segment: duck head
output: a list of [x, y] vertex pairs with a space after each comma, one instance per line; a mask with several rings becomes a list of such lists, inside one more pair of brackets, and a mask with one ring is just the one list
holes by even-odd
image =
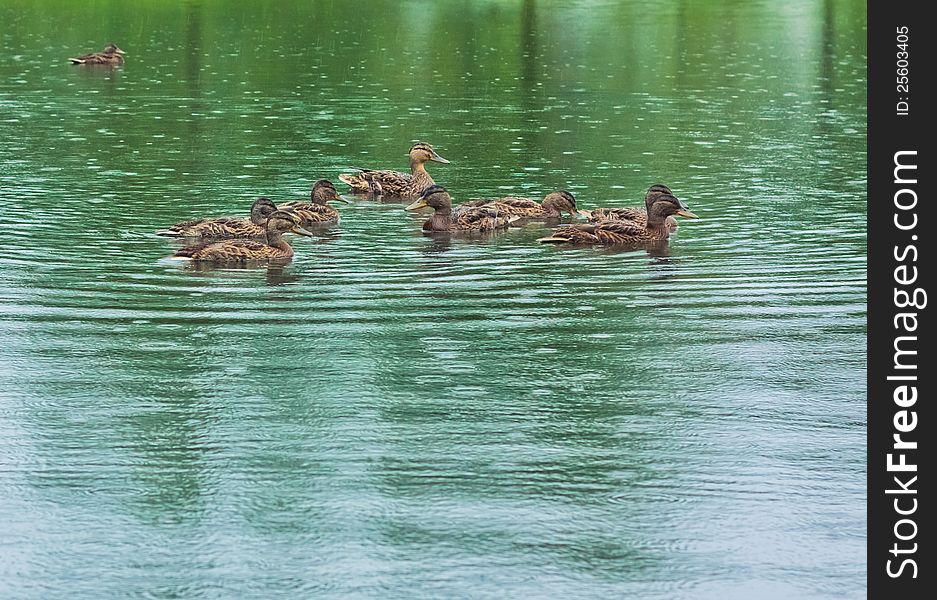
[[301, 222], [299, 217], [290, 212], [280, 210], [276, 210], [267, 217], [266, 227], [268, 239], [272, 236], [278, 236], [283, 233], [290, 232], [300, 235], [309, 236], [315, 235], [299, 226]]
[[415, 210], [426, 207], [432, 207], [436, 212], [447, 213], [451, 211], [451, 197], [444, 187], [438, 185], [434, 185], [425, 189], [418, 200], [404, 208], [407, 210]]
[[430, 161], [446, 164], [450, 164], [450, 161], [440, 156], [433, 148], [430, 144], [423, 142], [416, 142], [411, 148], [408, 154], [410, 158], [411, 165], [424, 163]]
[[263, 225], [271, 213], [276, 212], [276, 205], [268, 198], [264, 197], [260, 197], [251, 205], [250, 218], [251, 222], [257, 225]]
[[323, 179], [315, 182], [311, 192], [311, 200], [313, 204], [320, 204], [324, 205], [330, 202], [336, 202], [349, 203], [349, 201], [341, 197], [338, 193], [332, 182], [328, 180]]
[[661, 184], [655, 184], [650, 186], [645, 195], [645, 208], [649, 213], [653, 204], [660, 198], [664, 196], [673, 196], [673, 192], [668, 186]]
[[656, 195], [653, 203], [648, 210], [648, 226], [654, 226], [661, 225], [668, 216], [678, 216], [686, 218], [697, 219], [699, 218], [696, 214], [692, 213], [684, 202], [671, 194], [661, 193]]
[[560, 212], [566, 211], [572, 216], [578, 216], [578, 212], [575, 197], [568, 191], [564, 190], [560, 190], [549, 194], [544, 199], [542, 205], [547, 208], [551, 207]]
[[103, 52], [106, 54], [114, 54], [125, 55], [125, 52], [121, 49], [114, 43], [108, 43], [105, 47]]

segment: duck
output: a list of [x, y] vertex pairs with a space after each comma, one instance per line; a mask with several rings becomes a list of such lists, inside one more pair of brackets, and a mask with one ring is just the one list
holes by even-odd
[[423, 142], [417, 142], [411, 148], [408, 154], [410, 159], [410, 174], [391, 170], [358, 169], [359, 173], [355, 174], [339, 174], [339, 179], [350, 186], [354, 192], [393, 196], [403, 199], [418, 198], [426, 188], [433, 186], [435, 182], [425, 168], [425, 163], [431, 161], [450, 165], [450, 162], [438, 154], [430, 144]]
[[510, 216], [516, 216], [525, 221], [546, 220], [553, 220], [561, 218], [564, 210], [574, 217], [579, 217], [575, 197], [567, 190], [558, 190], [547, 195], [541, 204], [530, 198], [508, 196], [493, 200], [479, 200], [466, 202], [459, 205], [459, 209], [485, 206], [494, 208]]
[[266, 236], [264, 241], [241, 239], [202, 243], [180, 249], [172, 257], [176, 259], [215, 263], [244, 263], [262, 261], [287, 261], [293, 257], [294, 252], [290, 245], [283, 239], [283, 233], [288, 232], [311, 237], [313, 234], [300, 227], [300, 217], [290, 212], [278, 210], [270, 214], [265, 222]]
[[700, 218], [690, 211], [686, 204], [671, 194], [659, 194], [647, 214], [646, 222], [642, 224], [634, 221], [611, 219], [585, 224], [567, 226], [556, 229], [551, 235], [537, 240], [542, 243], [570, 244], [639, 245], [667, 241], [672, 231], [666, 224], [666, 219], [673, 216], [695, 219]]
[[422, 226], [423, 231], [432, 232], [486, 232], [507, 228], [521, 217], [508, 215], [497, 209], [486, 205], [474, 207], [458, 207], [457, 211], [453, 212], [450, 194], [443, 186], [434, 185], [424, 190], [419, 199], [404, 208], [411, 211], [426, 207], [434, 208], [434, 214]]
[[69, 58], [72, 64], [79, 65], [120, 65], [124, 63], [124, 58], [125, 52], [113, 43], [108, 43], [102, 52], [85, 54], [76, 58]]
[[264, 238], [266, 234], [266, 222], [270, 214], [277, 210], [277, 206], [269, 198], [260, 197], [252, 204], [249, 219], [237, 217], [229, 217], [207, 218], [185, 221], [177, 223], [164, 230], [156, 231], [157, 235], [173, 237], [206, 238], [216, 239], [248, 238]]
[[[624, 220], [633, 222], [642, 226], [646, 224], [648, 211], [657, 198], [663, 195], [673, 195], [672, 191], [668, 186], [661, 184], [654, 184], [647, 191], [645, 197], [645, 208], [597, 208], [590, 211], [580, 209], [579, 214], [587, 218], [588, 222], [597, 222], [609, 220]], [[666, 226], [673, 232], [678, 228], [678, 222], [672, 217], [668, 217], [665, 221]]]
[[310, 200], [287, 202], [280, 205], [281, 209], [287, 210], [299, 216], [303, 227], [333, 225], [339, 223], [340, 217], [339, 211], [328, 205], [327, 202], [339, 202], [348, 203], [348, 201], [340, 197], [333, 183], [325, 178], [315, 182], [310, 193]]

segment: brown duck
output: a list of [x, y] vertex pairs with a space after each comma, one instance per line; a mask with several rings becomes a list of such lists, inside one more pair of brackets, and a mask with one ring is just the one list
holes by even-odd
[[185, 221], [174, 224], [168, 229], [155, 232], [159, 235], [174, 237], [188, 237], [209, 239], [256, 238], [264, 238], [266, 234], [266, 223], [270, 214], [277, 210], [276, 206], [269, 198], [261, 197], [252, 204], [249, 219], [237, 217], [227, 217], [209, 218]]
[[664, 241], [669, 238], [671, 231], [665, 220], [673, 215], [688, 218], [699, 218], [694, 213], [690, 212], [686, 204], [671, 194], [660, 194], [650, 208], [645, 224], [622, 220], [607, 220], [587, 224], [567, 226], [556, 229], [551, 235], [537, 240], [542, 243], [620, 245], [639, 245]]
[[[645, 208], [598, 208], [590, 211], [580, 210], [579, 214], [586, 217], [589, 222], [597, 222], [609, 220], [624, 220], [633, 222], [642, 226], [646, 224], [648, 211], [657, 198], [663, 195], [673, 195], [670, 188], [661, 184], [655, 184], [650, 187], [646, 193], [645, 200]], [[665, 221], [672, 232], [678, 228], [677, 220], [669, 216]]]
[[125, 52], [112, 43], [108, 43], [102, 52], [85, 54], [76, 58], [69, 58], [72, 64], [81, 65], [120, 65], [124, 63], [124, 58]]
[[520, 218], [508, 215], [486, 205], [475, 207], [460, 207], [453, 212], [450, 194], [441, 186], [435, 185], [426, 189], [418, 200], [407, 206], [405, 210], [415, 210], [426, 207], [434, 208], [434, 214], [422, 226], [423, 231], [446, 232], [484, 232], [507, 228], [512, 223]]
[[299, 216], [302, 227], [313, 226], [324, 226], [337, 224], [340, 220], [339, 211], [327, 204], [329, 202], [339, 202], [348, 203], [346, 199], [341, 198], [331, 181], [322, 179], [315, 182], [310, 195], [310, 200], [304, 201], [287, 202], [280, 205], [281, 209], [288, 210]]
[[299, 218], [290, 212], [276, 211], [270, 214], [266, 222], [266, 238], [264, 242], [255, 240], [241, 239], [199, 244], [183, 248], [176, 252], [173, 258], [214, 263], [244, 263], [262, 261], [286, 261], [292, 258], [294, 251], [283, 238], [283, 233], [288, 232], [309, 236], [314, 235], [300, 227]]
[[431, 145], [423, 142], [418, 142], [411, 147], [409, 154], [411, 171], [409, 174], [391, 170], [358, 169], [360, 173], [354, 174], [339, 174], [339, 179], [353, 188], [353, 192], [409, 198], [419, 197], [424, 189], [434, 185], [434, 181], [425, 168], [425, 163], [430, 161], [449, 164], [449, 161], [438, 155]]
[[529, 198], [511, 197], [505, 197], [493, 200], [477, 200], [460, 204], [457, 210], [484, 206], [493, 208], [510, 216], [516, 216], [525, 221], [544, 220], [552, 220], [561, 218], [564, 211], [574, 217], [578, 215], [575, 197], [569, 192], [565, 190], [560, 190], [547, 195], [541, 204]]

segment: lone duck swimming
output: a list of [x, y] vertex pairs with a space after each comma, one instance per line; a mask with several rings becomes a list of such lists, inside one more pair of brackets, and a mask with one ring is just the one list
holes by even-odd
[[353, 191], [359, 193], [371, 193], [377, 195], [395, 196], [403, 199], [420, 197], [423, 190], [435, 184], [434, 180], [426, 170], [424, 164], [431, 161], [446, 164], [450, 162], [439, 155], [430, 144], [419, 142], [412, 146], [408, 154], [410, 159], [410, 174], [391, 170], [360, 169], [358, 174], [339, 174], [339, 179], [352, 187]]
[[113, 43], [108, 43], [102, 52], [92, 53], [87, 54], [74, 58], [67, 59], [73, 64], [78, 65], [120, 65], [124, 63], [124, 58], [125, 52], [118, 47]]
[[329, 206], [327, 202], [339, 202], [348, 203], [346, 199], [341, 198], [331, 181], [322, 179], [315, 182], [310, 195], [310, 200], [287, 202], [280, 205], [281, 209], [287, 210], [299, 216], [303, 227], [312, 226], [325, 226], [337, 224], [340, 220], [340, 213], [333, 207]]

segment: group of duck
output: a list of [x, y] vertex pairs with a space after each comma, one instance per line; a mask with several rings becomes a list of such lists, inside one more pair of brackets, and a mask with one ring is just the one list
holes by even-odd
[[[600, 208], [589, 211], [579, 210], [574, 195], [565, 189], [550, 193], [540, 202], [528, 198], [510, 197], [468, 201], [454, 207], [448, 191], [435, 183], [425, 166], [427, 162], [449, 163], [427, 143], [417, 142], [409, 151], [410, 173], [379, 169], [357, 169], [357, 173], [339, 175], [339, 179], [350, 186], [353, 192], [383, 199], [414, 200], [406, 210], [432, 208], [435, 212], [422, 225], [423, 231], [457, 233], [488, 232], [505, 229], [521, 222], [540, 221], [557, 224], [565, 211], [575, 218], [585, 216], [589, 222], [558, 227], [551, 235], [538, 239], [543, 243], [590, 245], [645, 245], [666, 240], [677, 227], [674, 217], [698, 218], [666, 185], [654, 185], [646, 192], [644, 208]], [[295, 201], [277, 205], [268, 198], [260, 198], [253, 203], [249, 218], [231, 217], [209, 218], [178, 223], [158, 234], [199, 240], [177, 251], [175, 257], [201, 261], [230, 262], [289, 259], [294, 251], [283, 238], [285, 232], [311, 236], [309, 229], [332, 226], [339, 222], [340, 214], [329, 202], [346, 202], [328, 179], [315, 182], [309, 201]], [[90, 66], [119, 66], [123, 64], [125, 52], [112, 42], [101, 51], [69, 59], [72, 64]]]
[[[432, 208], [434, 212], [422, 225], [423, 231], [457, 233], [492, 232], [532, 221], [558, 224], [565, 211], [573, 217], [586, 216], [588, 223], [561, 226], [539, 242], [559, 244], [639, 246], [663, 242], [678, 227], [674, 217], [698, 218], [666, 185], [650, 186], [645, 196], [645, 206], [634, 208], [600, 208], [589, 211], [579, 210], [574, 195], [565, 189], [550, 193], [540, 203], [530, 198], [510, 197], [468, 201], [454, 207], [448, 191], [435, 183], [425, 166], [427, 162], [448, 163], [429, 143], [417, 142], [409, 151], [410, 173], [381, 169], [357, 169], [356, 173], [338, 175], [339, 179], [351, 187], [352, 192], [386, 200], [414, 200], [406, 210]], [[345, 202], [330, 180], [322, 179], [314, 183], [309, 200], [276, 204], [265, 196], [253, 202], [249, 217], [219, 217], [180, 222], [157, 234], [197, 241], [174, 253], [175, 258], [209, 262], [241, 262], [290, 259], [294, 252], [282, 236], [287, 232], [309, 236], [315, 235], [309, 230], [336, 225], [341, 215], [330, 203]], [[125, 52], [112, 42], [101, 51], [69, 59], [72, 64], [90, 66], [119, 66], [123, 64]]]
[[[352, 192], [383, 200], [415, 200], [404, 208], [411, 211], [431, 207], [434, 212], [422, 225], [422, 231], [461, 234], [492, 232], [534, 221], [558, 224], [564, 212], [575, 218], [585, 216], [588, 223], [559, 226], [550, 235], [537, 240], [543, 243], [589, 245], [644, 246], [665, 241], [678, 226], [674, 217], [698, 218], [667, 186], [658, 184], [650, 187], [645, 196], [645, 206], [633, 208], [598, 208], [590, 211], [578, 209], [575, 197], [565, 189], [550, 193], [540, 202], [528, 198], [510, 197], [467, 201], [455, 207], [447, 189], [436, 184], [425, 167], [428, 162], [449, 163], [427, 143], [417, 142], [409, 151], [410, 173], [377, 169], [356, 169], [356, 173], [339, 175], [339, 179], [350, 186]], [[315, 182], [309, 199], [277, 204], [263, 196], [252, 204], [249, 217], [221, 217], [182, 221], [157, 234], [197, 241], [175, 252], [174, 258], [220, 263], [287, 260], [293, 256], [293, 250], [283, 237], [286, 232], [313, 237], [313, 231], [339, 224], [340, 212], [329, 203], [349, 202], [340, 195], [331, 180], [322, 179]]]

